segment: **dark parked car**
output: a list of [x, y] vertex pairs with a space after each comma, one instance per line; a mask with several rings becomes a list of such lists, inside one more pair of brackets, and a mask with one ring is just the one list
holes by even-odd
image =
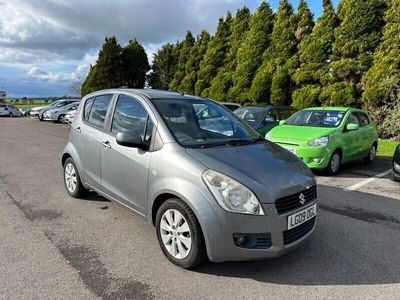
[[239, 108], [242, 107], [241, 105], [237, 103], [227, 102], [223, 102], [219, 103], [221, 104], [227, 108], [232, 111], [234, 111]]
[[396, 149], [394, 153], [392, 165], [392, 177], [394, 181], [400, 181], [400, 144], [399, 144]]
[[236, 115], [247, 123], [254, 129], [263, 136], [271, 129], [279, 124], [279, 121], [288, 119], [288, 118], [297, 111], [293, 107], [287, 106], [280, 106], [270, 105], [268, 106], [252, 106], [242, 107], [234, 111]]

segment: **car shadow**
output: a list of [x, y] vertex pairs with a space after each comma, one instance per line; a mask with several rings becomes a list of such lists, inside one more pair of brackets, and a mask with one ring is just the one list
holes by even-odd
[[[395, 283], [400, 283], [400, 273], [398, 265], [400, 257], [400, 201], [394, 199], [359, 193], [348, 193], [332, 187], [322, 187], [319, 196], [325, 198], [320, 201], [317, 228], [308, 241], [298, 248], [284, 256], [274, 259], [244, 262], [205, 263], [194, 270], [196, 272], [220, 276], [251, 279], [256, 281], [288, 285], [357, 285]], [[342, 202], [333, 202], [338, 196]], [[371, 211], [367, 210], [366, 206], [374, 207]]]
[[323, 177], [334, 177], [332, 178], [340, 177], [363, 178], [367, 178], [386, 171], [391, 168], [391, 160], [378, 159], [371, 163], [366, 163], [362, 160], [359, 160], [346, 163], [341, 166], [338, 174], [333, 176], [328, 174], [323, 170], [312, 170], [315, 175]]
[[111, 202], [111, 201], [100, 195], [96, 192], [90, 190], [86, 196], [84, 197], [86, 198], [82, 198], [82, 200], [87, 201], [106, 202]]

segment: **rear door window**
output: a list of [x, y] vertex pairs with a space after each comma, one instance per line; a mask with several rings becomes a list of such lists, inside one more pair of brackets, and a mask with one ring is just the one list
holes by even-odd
[[105, 95], [97, 96], [94, 101], [89, 115], [88, 122], [89, 123], [97, 127], [102, 128], [103, 128], [108, 108], [110, 104], [112, 97], [111, 93], [110, 95]]
[[94, 98], [89, 98], [91, 99], [86, 100], [84, 108], [84, 120], [87, 121], [88, 121], [90, 112], [91, 109], [94, 101]]
[[362, 127], [368, 125], [370, 123], [369, 120], [368, 116], [364, 113], [360, 112], [357, 112], [360, 123], [361, 128]]

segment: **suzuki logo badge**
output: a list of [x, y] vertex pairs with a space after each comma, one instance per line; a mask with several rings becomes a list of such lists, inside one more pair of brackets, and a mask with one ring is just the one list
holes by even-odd
[[306, 199], [303, 193], [300, 193], [299, 197], [300, 201], [299, 199], [300, 204], [304, 205], [304, 204], [306, 201]]

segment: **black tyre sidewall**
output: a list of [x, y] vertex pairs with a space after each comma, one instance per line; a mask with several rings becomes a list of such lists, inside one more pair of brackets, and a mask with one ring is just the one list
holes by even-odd
[[[329, 161], [329, 163], [327, 169], [326, 169], [328, 174], [330, 175], [334, 175], [338, 174], [339, 170], [340, 170], [341, 160], [341, 156], [339, 151], [335, 151], [332, 155]], [[335, 171], [334, 172], [331, 168], [332, 161], [334, 156], [335, 155], [338, 154], [339, 156], [339, 166], [337, 170]]]
[[[69, 158], [65, 161], [63, 169], [63, 177], [64, 185], [68, 194], [72, 197], [77, 198], [82, 198], [87, 194], [87, 190], [83, 185], [80, 178], [79, 172], [72, 158]], [[66, 167], [69, 163], [73, 165], [76, 173], [77, 185], [75, 190], [72, 194], [68, 189], [66, 184], [65, 175], [65, 169]]]
[[[171, 198], [162, 204], [157, 213], [156, 218], [156, 231], [158, 240], [161, 248], [165, 256], [173, 263], [183, 268], [188, 269], [192, 268], [204, 261], [206, 257], [206, 253], [204, 239], [202, 231], [197, 219], [195, 215], [188, 205], [180, 199], [176, 198]], [[163, 244], [161, 236], [160, 227], [161, 218], [165, 211], [169, 209], [174, 209], [178, 211], [183, 215], [187, 222], [191, 232], [192, 240], [192, 244], [191, 249], [188, 256], [183, 259], [177, 259], [170, 254]]]
[[[369, 150], [368, 154], [364, 159], [365, 162], [367, 163], [371, 163], [375, 160], [377, 148], [375, 144], [373, 144]], [[375, 146], [375, 155], [373, 160], [370, 159], [370, 154], [373, 146], [374, 148]]]

